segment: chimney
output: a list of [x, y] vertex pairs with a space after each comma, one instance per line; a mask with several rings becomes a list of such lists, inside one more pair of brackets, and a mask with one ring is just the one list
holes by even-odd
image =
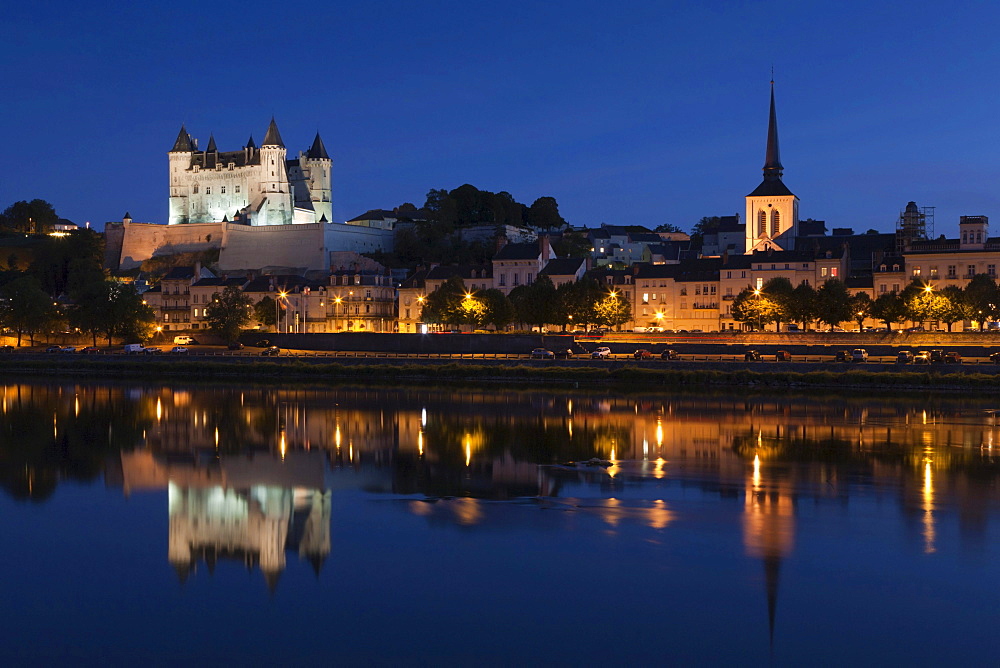
[[196, 261], [194, 268], [194, 280], [195, 282], [200, 279], [201, 271], [201, 261]]
[[543, 265], [548, 262], [549, 258], [549, 252], [550, 246], [549, 241], [549, 237], [546, 233], [539, 236], [539, 240], [541, 259]]
[[496, 237], [496, 252], [498, 252], [508, 243], [507, 237], [504, 235]]

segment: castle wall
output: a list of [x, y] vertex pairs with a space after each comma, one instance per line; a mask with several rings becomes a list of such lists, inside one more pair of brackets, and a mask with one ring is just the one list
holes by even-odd
[[339, 223], [325, 224], [325, 246], [328, 251], [351, 251], [359, 253], [366, 253], [383, 251], [390, 252], [394, 249], [394, 240], [393, 231]]
[[323, 224], [311, 224], [264, 226], [250, 226], [226, 223], [219, 263], [220, 272], [276, 267], [325, 269], [329, 266], [324, 247]]
[[[221, 247], [223, 242], [223, 223], [208, 223], [177, 225], [168, 225], [132, 222], [120, 224], [122, 238], [118, 264], [119, 270], [127, 270], [139, 266], [141, 262], [154, 256], [185, 252], [201, 251]], [[113, 235], [119, 234], [116, 230]]]

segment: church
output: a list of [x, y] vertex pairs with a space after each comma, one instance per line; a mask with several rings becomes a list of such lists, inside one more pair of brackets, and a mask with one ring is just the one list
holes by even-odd
[[212, 135], [204, 151], [198, 149], [198, 142], [182, 127], [169, 154], [169, 225], [236, 221], [253, 226], [332, 222], [331, 185], [332, 162], [318, 132], [308, 151], [300, 151], [297, 158], [287, 159], [286, 148], [273, 117], [261, 144], [257, 147], [252, 136], [240, 150], [220, 152]]

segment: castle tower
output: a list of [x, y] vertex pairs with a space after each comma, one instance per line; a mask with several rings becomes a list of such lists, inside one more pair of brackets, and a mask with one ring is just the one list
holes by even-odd
[[792, 250], [798, 231], [798, 199], [782, 182], [783, 167], [780, 163], [773, 80], [771, 82], [770, 111], [765, 160], [762, 183], [746, 197], [746, 235], [745, 252], [749, 254], [755, 250], [763, 250], [769, 247], [778, 250]]
[[183, 185], [183, 177], [190, 164], [194, 149], [192, 139], [183, 124], [173, 147], [168, 154], [169, 167], [169, 203], [168, 224], [176, 224], [188, 222], [187, 188]]
[[259, 150], [261, 170], [260, 182], [262, 193], [262, 197], [257, 210], [253, 212], [252, 225], [262, 225], [289, 224], [292, 222], [293, 204], [285, 159], [286, 155], [286, 148], [282, 140], [274, 119], [272, 118], [265, 136]]
[[332, 221], [332, 161], [318, 132], [317, 133], [314, 142], [301, 161], [304, 173], [308, 169], [309, 179], [306, 183], [317, 222], [325, 217], [326, 221]]

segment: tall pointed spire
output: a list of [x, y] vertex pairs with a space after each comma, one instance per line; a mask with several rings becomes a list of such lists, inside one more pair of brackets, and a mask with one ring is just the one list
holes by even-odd
[[772, 78], [771, 83], [770, 104], [770, 110], [768, 130], [765, 163], [763, 169], [765, 179], [770, 180], [774, 180], [778, 179], [782, 176], [783, 168], [780, 162], [778, 137], [774, 91], [774, 82]]
[[245, 148], [255, 149], [257, 148], [255, 143], [251, 134], [246, 145], [245, 144]]
[[193, 150], [190, 134], [186, 130], [185, 126], [183, 124], [173, 147], [170, 152], [189, 152]]
[[216, 143], [214, 139], [214, 134], [211, 134], [209, 142], [206, 151], [209, 152], [217, 152], [217, 148]]
[[277, 146], [282, 148], [286, 148], [282, 140], [275, 121], [273, 117], [272, 118], [261, 146]]
[[313, 144], [307, 153], [307, 157], [313, 159], [330, 159], [319, 133], [317, 131]]

